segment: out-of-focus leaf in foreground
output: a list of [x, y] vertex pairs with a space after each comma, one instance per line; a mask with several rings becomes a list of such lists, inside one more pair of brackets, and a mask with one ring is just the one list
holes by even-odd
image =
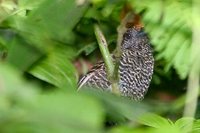
[[0, 23], [8, 17], [9, 17], [10, 13], [11, 14], [16, 10], [17, 6], [15, 2], [13, 1], [15, 0], [7, 0], [3, 1], [0, 1]]
[[43, 95], [36, 91], [40, 88], [29, 83], [27, 83], [20, 77], [19, 73], [14, 70], [8, 65], [1, 64], [0, 67], [0, 89], [1, 93], [0, 102], [0, 132], [6, 133], [15, 132], [25, 133], [30, 132], [35, 132], [39, 133], [48, 132], [53, 133], [58, 132], [62, 133], [67, 132], [102, 132], [102, 126], [104, 115], [101, 105], [98, 101], [91, 97], [75, 93], [71, 93], [63, 94], [59, 93], [47, 94]]

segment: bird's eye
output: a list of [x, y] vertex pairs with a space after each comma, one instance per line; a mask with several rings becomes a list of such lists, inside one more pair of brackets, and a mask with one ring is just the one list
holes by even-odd
[[124, 39], [128, 39], [127, 40], [132, 38], [131, 34], [129, 33], [125, 33], [123, 37]]

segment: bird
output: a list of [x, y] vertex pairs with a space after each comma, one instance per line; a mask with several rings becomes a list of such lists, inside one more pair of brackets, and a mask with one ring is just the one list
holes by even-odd
[[[150, 40], [147, 34], [144, 30], [145, 29], [141, 28], [131, 27], [132, 28], [127, 28], [127, 29], [123, 35], [122, 41], [120, 46], [121, 54], [119, 57], [118, 80], [119, 78], [118, 85], [119, 91], [121, 96], [126, 97], [127, 97], [136, 101], [140, 101], [144, 99], [144, 97], [148, 90], [152, 77], [153, 73], [154, 63], [153, 51], [151, 45]], [[100, 90], [105, 91], [111, 92], [111, 84], [107, 77], [106, 68], [105, 64], [102, 60], [92, 67], [92, 68], [88, 73], [81, 78], [80, 79], [78, 83], [78, 90], [79, 90], [84, 87], [95, 88]], [[115, 65], [115, 63], [118, 58], [114, 56], [116, 55], [112, 55], [112, 59]]]

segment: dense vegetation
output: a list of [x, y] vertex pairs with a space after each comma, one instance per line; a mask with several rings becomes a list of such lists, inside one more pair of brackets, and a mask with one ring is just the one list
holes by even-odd
[[[23, 132], [27, 133], [30, 132], [50, 132], [54, 133], [58, 132], [101, 132], [122, 133], [135, 132], [160, 133], [169, 132], [173, 133], [192, 132], [200, 132], [200, 104], [198, 103], [199, 89], [200, 63], [200, 47], [199, 43], [200, 23], [200, 4], [198, 0], [156, 0], [152, 1], [146, 0], [108, 0], [51, 0], [2, 0], [0, 3], [0, 132], [4, 133]], [[147, 95], [144, 101], [140, 102], [136, 102], [110, 94], [93, 91], [93, 90], [77, 92], [77, 82], [80, 74], [85, 73], [91, 65], [101, 58], [94, 32], [94, 23], [99, 24], [109, 44], [110, 51], [115, 48], [117, 40], [117, 27], [120, 25], [122, 12], [127, 5], [134, 11], [141, 15], [143, 24], [151, 39], [152, 46], [154, 50], [155, 64], [153, 79]]]

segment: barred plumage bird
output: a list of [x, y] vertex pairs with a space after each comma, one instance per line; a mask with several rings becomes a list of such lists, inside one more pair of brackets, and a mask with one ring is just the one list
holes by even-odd
[[[143, 29], [132, 28], [128, 28], [126, 32], [124, 33], [121, 45], [121, 52], [122, 52], [119, 63], [119, 67], [118, 71], [119, 77], [119, 90], [122, 96], [125, 96], [135, 100], [142, 100], [148, 89], [150, 82], [151, 81], [153, 72], [154, 60], [150, 43], [149, 39], [147, 35], [143, 30]], [[79, 88], [79, 89], [83, 86], [91, 87], [100, 89], [104, 91], [111, 91], [111, 83], [108, 81], [104, 62], [100, 62], [94, 66], [87, 74], [80, 79], [78, 84]], [[115, 58], [113, 55], [113, 60], [115, 64]]]

